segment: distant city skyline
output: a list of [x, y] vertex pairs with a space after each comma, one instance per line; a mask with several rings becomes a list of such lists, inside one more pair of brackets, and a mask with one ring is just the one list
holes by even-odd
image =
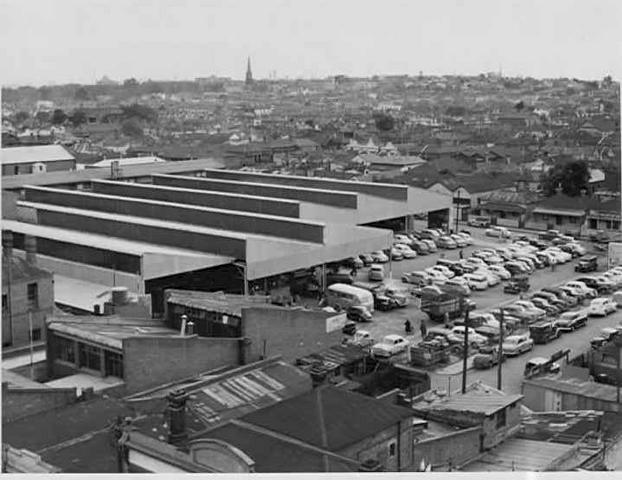
[[57, 0], [0, 0], [3, 23], [0, 29], [2, 80], [4, 86], [80, 83], [92, 84], [104, 76], [119, 81], [129, 78], [160, 80], [191, 80], [212, 75], [244, 80], [250, 56], [254, 79], [277, 78], [323, 78], [339, 74], [364, 77], [379, 75], [470, 75], [502, 70], [504, 75], [541, 78], [563, 77], [596, 80], [608, 75], [619, 81], [622, 74], [619, 26], [622, 15], [622, 2], [615, 0], [467, 0], [442, 0], [435, 2], [388, 0], [381, 2], [363, 1], [209, 0]]

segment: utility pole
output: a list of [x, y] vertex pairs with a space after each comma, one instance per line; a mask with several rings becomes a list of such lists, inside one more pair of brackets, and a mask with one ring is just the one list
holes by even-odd
[[616, 345], [617, 347], [617, 354], [616, 358], [617, 362], [616, 368], [617, 366], [616, 387], [616, 401], [619, 405], [620, 401], [620, 381], [621, 355], [621, 351], [622, 347], [620, 345]]
[[457, 234], [458, 230], [459, 215], [460, 209], [460, 203], [461, 197], [460, 186], [458, 189], [458, 194], [456, 206], [455, 231], [453, 232]]
[[497, 389], [502, 391], [502, 371], [503, 351], [502, 344], [503, 346], [504, 324], [504, 312], [502, 307], [500, 310], [500, 316], [499, 320], [500, 326], [500, 331], [498, 349], [498, 359], [497, 382]]
[[464, 324], [465, 326], [464, 335], [463, 360], [462, 383], [462, 393], [464, 394], [466, 393], [467, 373], [468, 346], [468, 341], [469, 317], [469, 312], [470, 311], [466, 310], [465, 316], [465, 320]]
[[34, 380], [34, 363], [33, 358], [34, 354], [33, 349], [33, 339], [32, 316], [32, 312], [30, 309], [28, 313], [29, 329], [29, 339], [30, 361], [30, 376], [31, 380]]

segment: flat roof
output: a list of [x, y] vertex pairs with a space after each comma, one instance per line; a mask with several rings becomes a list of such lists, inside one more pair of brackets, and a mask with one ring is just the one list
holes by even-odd
[[165, 298], [166, 302], [209, 311], [217, 312], [240, 317], [243, 309], [260, 305], [270, 305], [270, 296], [249, 296], [230, 294], [226, 294], [222, 292], [210, 292], [170, 289], [166, 289]]
[[[71, 171], [53, 172], [7, 176], [2, 178], [2, 190], [20, 189], [27, 185], [43, 185], [66, 184], [88, 182], [94, 179], [111, 179], [111, 170], [97, 168]], [[205, 168], [222, 168], [226, 165], [223, 160], [206, 158], [204, 159], [155, 163], [123, 166], [119, 174], [119, 178], [147, 177], [154, 173], [186, 173], [203, 170]], [[6, 151], [2, 148], [1, 152]]]
[[[39, 146], [9, 147], [0, 149], [0, 157], [3, 165], [16, 164], [24, 164], [42, 162], [60, 161], [67, 160], [75, 160], [75, 157], [60, 145], [41, 145]], [[3, 184], [5, 180], [3, 177]]]
[[67, 277], [55, 274], [54, 279], [54, 302], [63, 305], [69, 306], [84, 311], [93, 313], [94, 305], [100, 305], [109, 300], [111, 294], [111, 290], [109, 286], [94, 283]]

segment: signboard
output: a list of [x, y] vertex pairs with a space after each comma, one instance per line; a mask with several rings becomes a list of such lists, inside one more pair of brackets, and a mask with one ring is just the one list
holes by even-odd
[[345, 326], [347, 319], [345, 311], [344, 313], [336, 315], [326, 318], [326, 333], [332, 332], [336, 330], [340, 330]]
[[616, 266], [622, 265], [622, 242], [610, 242], [608, 245], [608, 268], [612, 268]]

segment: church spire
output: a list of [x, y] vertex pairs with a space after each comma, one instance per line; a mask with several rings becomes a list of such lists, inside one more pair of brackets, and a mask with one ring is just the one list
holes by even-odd
[[246, 80], [245, 81], [246, 84], [249, 85], [253, 83], [253, 79], [252, 75], [251, 66], [250, 55], [247, 60]]

